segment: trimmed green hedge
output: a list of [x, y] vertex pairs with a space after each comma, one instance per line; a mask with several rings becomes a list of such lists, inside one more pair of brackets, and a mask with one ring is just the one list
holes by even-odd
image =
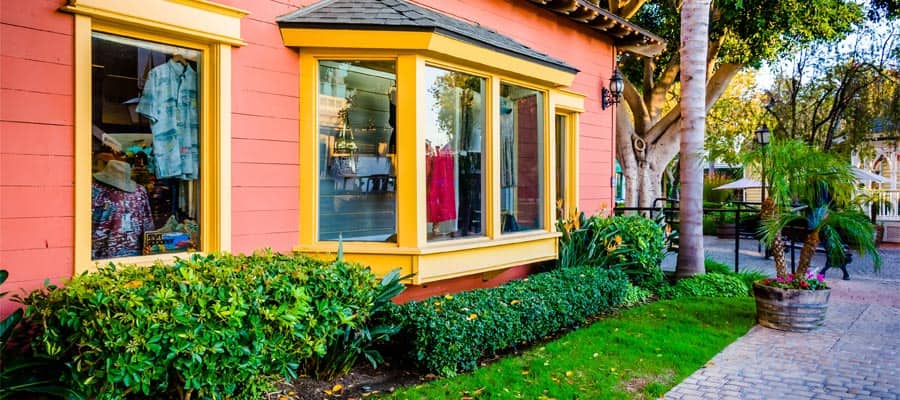
[[587, 317], [611, 310], [622, 303], [629, 286], [626, 276], [620, 271], [587, 266], [563, 268], [536, 275], [495, 288], [475, 290], [452, 295], [434, 297], [418, 302], [409, 302], [394, 309], [394, 319], [403, 327], [396, 342], [408, 347], [408, 356], [418, 368], [446, 375], [475, 369], [479, 358], [497, 353], [520, 344], [534, 341], [559, 330], [581, 322]]
[[749, 294], [749, 289], [745, 282], [738, 275], [728, 275], [716, 273], [707, 273], [679, 280], [675, 285], [662, 287], [659, 291], [660, 298], [665, 299], [673, 299], [685, 297], [745, 297]]
[[380, 285], [369, 270], [358, 265], [341, 262], [324, 262], [301, 256], [270, 254], [248, 256], [220, 254], [179, 259], [172, 266], [104, 266], [96, 272], [77, 276], [63, 288], [50, 287], [46, 293], [36, 292], [25, 299], [31, 319], [43, 328], [33, 347], [73, 366], [70, 375], [62, 377], [65, 383], [82, 389], [92, 399], [116, 399], [137, 393], [149, 398], [183, 397], [189, 395], [194, 398], [258, 398], [270, 383], [272, 375], [295, 376], [298, 366], [305, 361], [325, 356], [339, 333], [368, 324]]

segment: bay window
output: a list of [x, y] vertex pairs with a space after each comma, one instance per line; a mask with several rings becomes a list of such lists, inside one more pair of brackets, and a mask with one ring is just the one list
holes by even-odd
[[[306, 9], [280, 19], [284, 44], [300, 48], [300, 193], [300, 229], [296, 251], [331, 259], [341, 245], [345, 259], [369, 265], [380, 275], [396, 268], [414, 275], [410, 283], [419, 284], [492, 271], [556, 258], [558, 233], [553, 230], [555, 191], [554, 111], [560, 107], [577, 112], [583, 107], [583, 97], [560, 89], [571, 84], [575, 69], [555, 60], [537, 60], [538, 54], [517, 46], [511, 55], [459, 37], [449, 37], [432, 30], [346, 29], [321, 24], [315, 14], [331, 15], [320, 9]], [[478, 34], [495, 34], [472, 27]], [[511, 39], [495, 38], [499, 44]]]

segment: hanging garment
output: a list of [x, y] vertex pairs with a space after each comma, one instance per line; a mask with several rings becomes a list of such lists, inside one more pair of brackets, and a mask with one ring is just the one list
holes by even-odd
[[94, 182], [92, 186], [92, 259], [101, 259], [117, 257], [141, 255], [142, 233], [154, 229], [148, 194], [142, 186], [138, 185], [134, 192], [127, 192], [106, 184]]
[[456, 203], [454, 173], [454, 160], [452, 151], [448, 145], [443, 148], [433, 152], [427, 152], [426, 161], [426, 175], [427, 221], [434, 223], [456, 219]]
[[197, 74], [190, 66], [171, 60], [151, 70], [140, 99], [137, 110], [151, 121], [151, 129], [153, 136], [153, 153], [156, 163], [156, 174], [158, 178], [174, 177], [185, 180], [198, 179], [199, 169]]

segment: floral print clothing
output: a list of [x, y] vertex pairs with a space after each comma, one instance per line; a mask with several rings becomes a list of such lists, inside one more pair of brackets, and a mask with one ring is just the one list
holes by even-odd
[[144, 187], [138, 185], [136, 192], [127, 192], [99, 182], [94, 182], [92, 186], [92, 259], [100, 259], [140, 255], [143, 235], [145, 231], [153, 230], [154, 226], [147, 193]]

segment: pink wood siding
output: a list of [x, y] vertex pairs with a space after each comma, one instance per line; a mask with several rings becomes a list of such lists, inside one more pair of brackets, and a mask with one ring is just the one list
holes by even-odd
[[[54, 0], [0, 0], [0, 268], [10, 270], [9, 281], [0, 289], [18, 293], [18, 288], [29, 290], [40, 286], [46, 277], [56, 281], [71, 274], [73, 265], [73, 121], [74, 113], [73, 90], [73, 17], [55, 11], [63, 2]], [[8, 314], [13, 306], [8, 302], [0, 304], [0, 315]]]
[[310, 2], [255, 0], [232, 0], [223, 3], [251, 11], [242, 21], [242, 36], [248, 45], [232, 50], [232, 251], [245, 253], [262, 248], [271, 248], [277, 251], [291, 251], [299, 235], [299, 136], [299, 64], [297, 51], [283, 46], [275, 18]]

